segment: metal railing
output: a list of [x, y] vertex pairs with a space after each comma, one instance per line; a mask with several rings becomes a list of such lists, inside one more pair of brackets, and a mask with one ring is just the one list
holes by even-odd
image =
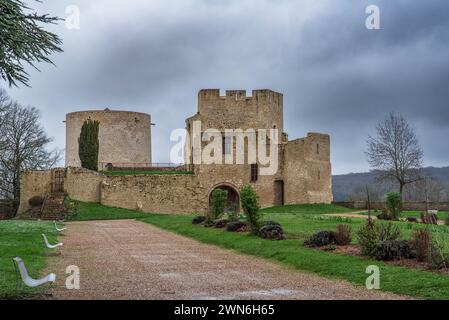
[[172, 163], [144, 163], [122, 162], [100, 162], [100, 171], [123, 170], [149, 171], [166, 170], [193, 171], [193, 165], [180, 164]]

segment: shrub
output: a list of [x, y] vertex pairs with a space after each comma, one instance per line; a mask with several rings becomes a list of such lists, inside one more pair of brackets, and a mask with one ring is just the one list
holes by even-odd
[[445, 225], [448, 226], [449, 226], [449, 214], [447, 217], [446, 215], [445, 221]]
[[362, 250], [362, 254], [366, 255], [371, 256], [373, 255], [379, 242], [378, 235], [375, 223], [371, 220], [368, 220], [366, 224], [361, 227], [357, 232], [357, 238]]
[[279, 223], [272, 221], [268, 221], [266, 222], [265, 222], [261, 229], [259, 231], [261, 237], [265, 239], [277, 240], [281, 240], [284, 239], [284, 232], [282, 227]]
[[216, 219], [223, 215], [226, 206], [228, 195], [228, 191], [221, 189], [216, 189], [212, 192], [211, 199], [211, 203], [213, 218]]
[[386, 241], [382, 241], [377, 244], [375, 251], [375, 255], [376, 259], [384, 261], [399, 259], [404, 259], [413, 258], [414, 256], [412, 249], [408, 240], [386, 240]]
[[239, 221], [231, 221], [233, 222], [229, 222], [226, 226], [226, 230], [232, 232], [246, 232], [247, 230], [247, 225], [245, 222]]
[[99, 138], [99, 121], [93, 121], [89, 119], [84, 122], [82, 126], [80, 135], [78, 140], [79, 144], [79, 157], [81, 162], [81, 166], [84, 168], [97, 171], [98, 169]]
[[397, 226], [390, 222], [391, 223], [385, 223], [377, 225], [376, 224], [377, 237], [379, 241], [395, 240], [399, 239], [399, 238], [401, 234], [400, 230]]
[[331, 231], [319, 231], [311, 236], [311, 237], [304, 242], [305, 245], [311, 247], [319, 247], [329, 245], [337, 243], [336, 242], [335, 232]]
[[434, 269], [439, 269], [446, 268], [448, 264], [448, 259], [449, 261], [447, 254], [445, 254], [444, 249], [445, 245], [445, 240], [444, 238], [434, 237], [431, 244], [430, 244], [428, 256], [428, 260], [429, 268]]
[[225, 219], [222, 219], [214, 221], [214, 227], [217, 228], [225, 228], [227, 224], [229, 221]]
[[263, 226], [272, 225], [277, 226], [281, 226], [281, 224], [277, 222], [273, 221], [268, 220], [270, 221], [265, 221], [263, 222]]
[[421, 212], [420, 217], [421, 215], [421, 222], [424, 224], [432, 224], [437, 225], [438, 223], [438, 218], [436, 214], [425, 212]]
[[395, 192], [391, 192], [387, 194], [386, 204], [393, 219], [395, 219], [395, 220], [399, 218], [402, 211], [403, 206], [402, 201], [402, 197], [400, 193]]
[[192, 223], [193, 224], [197, 225], [202, 223], [206, 221], [207, 218], [204, 216], [197, 216], [193, 218]]
[[381, 214], [380, 214], [376, 217], [380, 220], [392, 220], [392, 216], [389, 214], [387, 209], [383, 209]]
[[44, 202], [44, 198], [40, 196], [35, 196], [31, 198], [30, 198], [28, 202], [31, 207], [33, 207], [42, 206]]
[[260, 229], [259, 220], [260, 217], [259, 212], [260, 207], [258, 203], [259, 199], [254, 189], [250, 186], [247, 186], [242, 189], [240, 194], [241, 198], [242, 206], [244, 212], [246, 216], [252, 233], [254, 234], [258, 234]]
[[417, 259], [420, 261], [428, 261], [430, 247], [432, 243], [432, 238], [431, 233], [429, 230], [425, 229], [418, 229], [413, 232], [412, 236], [411, 245], [414, 250], [416, 254]]
[[352, 233], [351, 226], [346, 224], [341, 224], [337, 226], [337, 230], [335, 234], [335, 238], [337, 246], [338, 245], [348, 245], [351, 243], [352, 239]]

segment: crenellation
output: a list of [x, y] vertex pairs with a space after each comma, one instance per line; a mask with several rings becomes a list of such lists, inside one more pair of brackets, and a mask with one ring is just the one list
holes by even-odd
[[226, 92], [226, 97], [232, 99], [239, 100], [248, 98], [246, 96], [246, 90], [229, 90], [227, 91]]

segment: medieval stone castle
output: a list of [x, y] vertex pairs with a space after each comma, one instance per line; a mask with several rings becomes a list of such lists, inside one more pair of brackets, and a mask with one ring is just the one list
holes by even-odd
[[[310, 133], [304, 138], [290, 140], [284, 131], [283, 114], [283, 95], [269, 90], [254, 90], [249, 98], [245, 91], [227, 91], [225, 96], [220, 96], [220, 90], [200, 90], [198, 97], [198, 112], [186, 121], [187, 132], [192, 134], [196, 122], [200, 122], [202, 133], [213, 128], [224, 133], [228, 129], [276, 129], [279, 134], [277, 145], [278, 168], [273, 175], [261, 175], [260, 170], [264, 166], [257, 162], [246, 161], [242, 164], [206, 164], [193, 161], [194, 151], [191, 144], [186, 144], [186, 164], [177, 168], [152, 165], [151, 140], [151, 117], [147, 114], [133, 112], [105, 110], [99, 111], [83, 111], [68, 114], [66, 118], [66, 167], [44, 171], [24, 171], [21, 178], [21, 200], [19, 212], [27, 211], [29, 207], [28, 200], [36, 195], [48, 198], [51, 194], [63, 193], [75, 200], [100, 203], [109, 206], [140, 210], [151, 213], [204, 213], [209, 211], [211, 193], [217, 188], [226, 189], [228, 193], [228, 205], [236, 210], [240, 209], [239, 191], [243, 186], [252, 185], [260, 197], [260, 204], [264, 207], [287, 204], [318, 203], [328, 203], [332, 202], [330, 150], [330, 138], [327, 134]], [[78, 140], [83, 123], [88, 119], [100, 121], [99, 143], [99, 172], [82, 169], [78, 153]], [[233, 154], [236, 142], [232, 140], [223, 140], [223, 154]], [[108, 175], [108, 170], [130, 168], [137, 171], [129, 175]], [[171, 174], [164, 174], [159, 171], [171, 170]]]

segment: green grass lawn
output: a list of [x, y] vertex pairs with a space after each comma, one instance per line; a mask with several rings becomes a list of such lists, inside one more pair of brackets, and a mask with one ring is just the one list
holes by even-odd
[[33, 289], [25, 287], [21, 284], [16, 290], [17, 277], [12, 260], [15, 256], [22, 258], [28, 270], [31, 277], [37, 278], [42, 276], [41, 272], [46, 266], [46, 254], [53, 252], [53, 250], [47, 249], [44, 244], [41, 234], [46, 233], [50, 243], [56, 242], [58, 238], [52, 222], [22, 221], [8, 220], [10, 221], [0, 221], [0, 299], [11, 298], [16, 298], [39, 292], [43, 288], [37, 289]]
[[291, 213], [312, 214], [321, 214], [342, 213], [353, 212], [354, 210], [339, 206], [330, 204], [304, 204], [300, 205], [293, 205], [277, 206], [266, 208], [261, 210], [262, 213]]
[[148, 214], [132, 210], [117, 208], [108, 207], [95, 203], [76, 202], [76, 214], [72, 215], [69, 219], [71, 221], [77, 221], [100, 220], [130, 219], [136, 219], [146, 217], [148, 217]]
[[[355, 232], [366, 220], [358, 218], [346, 218], [322, 216], [327, 213], [351, 212], [348, 209], [331, 205], [302, 205], [268, 208], [262, 210], [263, 220], [274, 220], [281, 223], [289, 239], [282, 241], [274, 241], [264, 240], [247, 234], [233, 233], [218, 229], [199, 226], [191, 224], [193, 215], [168, 215], [146, 214], [131, 210], [104, 207], [98, 204], [79, 203], [78, 213], [72, 220], [124, 219], [135, 218], [139, 220], [176, 233], [210, 244], [237, 251], [244, 254], [252, 255], [268, 259], [296, 269], [315, 273], [323, 276], [347, 280], [359, 286], [364, 286], [367, 275], [365, 271], [368, 265], [378, 265], [381, 270], [381, 286], [382, 290], [415, 297], [431, 299], [449, 299], [449, 275], [443, 275], [427, 271], [389, 265], [379, 261], [318, 250], [304, 247], [303, 243], [306, 238], [320, 230], [335, 230], [338, 224], [349, 223]], [[401, 230], [403, 238], [409, 238], [413, 230], [425, 227], [419, 224], [394, 222]], [[445, 226], [428, 226], [434, 234], [449, 238], [449, 228]]]
[[166, 171], [162, 170], [142, 171], [134, 171], [130, 170], [128, 171], [102, 171], [101, 173], [105, 174], [107, 176], [117, 176], [138, 175], [172, 175], [179, 174], [183, 175], [192, 174], [194, 173], [191, 171], [180, 171], [172, 170]]

